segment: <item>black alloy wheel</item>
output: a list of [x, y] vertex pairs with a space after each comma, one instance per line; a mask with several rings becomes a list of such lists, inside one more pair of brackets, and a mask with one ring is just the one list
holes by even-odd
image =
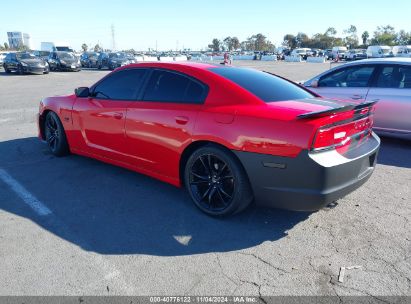
[[69, 151], [68, 145], [64, 129], [57, 115], [53, 112], [49, 112], [46, 117], [45, 122], [45, 138], [47, 142], [49, 148], [52, 153], [57, 156], [61, 156], [66, 155]]
[[214, 145], [210, 145], [201, 148], [192, 154], [187, 163], [185, 171], [185, 184], [194, 203], [204, 212], [210, 215], [217, 216], [223, 216], [238, 212], [242, 210], [249, 205], [253, 198], [252, 191], [244, 170], [238, 160], [233, 157], [229, 151]]

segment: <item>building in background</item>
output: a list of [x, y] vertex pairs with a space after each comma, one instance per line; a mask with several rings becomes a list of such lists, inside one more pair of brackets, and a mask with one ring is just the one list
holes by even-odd
[[7, 32], [8, 39], [9, 43], [9, 47], [12, 48], [17, 49], [23, 46], [25, 46], [28, 48], [30, 48], [31, 47], [30, 42], [30, 35], [26, 33], [19, 32], [15, 31], [17, 32]]

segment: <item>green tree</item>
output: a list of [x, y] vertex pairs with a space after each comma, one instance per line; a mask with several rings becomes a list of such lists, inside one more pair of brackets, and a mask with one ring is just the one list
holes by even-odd
[[411, 32], [405, 32], [404, 30], [400, 30], [397, 35], [396, 42], [396, 44], [401, 45], [407, 45], [411, 44]]
[[9, 46], [7, 42], [4, 42], [4, 48], [5, 50], [9, 50]]
[[81, 47], [85, 53], [88, 49], [88, 45], [84, 43], [83, 43]]
[[232, 37], [231, 40], [232, 46], [234, 50], [236, 50], [240, 48], [240, 42], [238, 38], [236, 37]]
[[368, 31], [364, 31], [361, 36], [363, 45], [366, 46], [368, 44], [368, 40], [370, 36], [369, 32]]
[[357, 30], [356, 26], [352, 25], [350, 25], [350, 27], [342, 32], [347, 35], [344, 40], [344, 42], [345, 44], [350, 46], [350, 48], [354, 48], [358, 46], [359, 42], [358, 36], [357, 34]]
[[374, 32], [374, 36], [371, 41], [372, 44], [381, 45], [388, 45], [390, 46], [395, 45], [395, 40], [396, 42], [397, 35], [394, 28], [390, 25], [385, 25], [387, 26], [378, 26], [376, 31]]
[[310, 39], [309, 38], [305, 33], [299, 32], [296, 37], [295, 39], [296, 41], [297, 47], [308, 47], [310, 43]]
[[283, 39], [284, 40], [283, 45], [288, 47], [292, 49], [296, 47], [296, 42], [295, 38], [297, 38], [292, 34], [286, 34]]
[[330, 36], [328, 37], [334, 36], [338, 33], [337, 32], [335, 28], [333, 27], [329, 27], [324, 34], [326, 36]]
[[219, 52], [221, 48], [221, 41], [219, 39], [215, 38], [211, 41], [213, 42], [207, 46], [215, 52]]
[[227, 37], [223, 40], [224, 46], [228, 51], [232, 51], [233, 47], [232, 42], [232, 38], [229, 36]]
[[94, 47], [94, 52], [101, 52], [103, 50], [102, 47], [98, 44], [97, 43]]

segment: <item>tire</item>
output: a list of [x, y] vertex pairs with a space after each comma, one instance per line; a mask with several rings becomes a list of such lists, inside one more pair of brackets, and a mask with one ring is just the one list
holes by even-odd
[[10, 74], [11, 72], [11, 70], [7, 69], [4, 65], [4, 69], [6, 74]]
[[216, 145], [209, 144], [198, 149], [190, 155], [184, 169], [184, 184], [192, 200], [198, 208], [208, 215], [221, 217], [240, 212], [246, 208], [253, 200], [253, 194], [246, 174], [240, 162], [228, 151]]
[[69, 154], [69, 148], [64, 129], [58, 116], [53, 112], [49, 112], [46, 117], [44, 123], [45, 137], [49, 148], [52, 154], [56, 156], [63, 156]]
[[18, 65], [17, 71], [19, 75], [24, 75], [24, 71], [22, 66], [20, 65]]
[[100, 70], [102, 69], [102, 65], [100, 63], [97, 68]]

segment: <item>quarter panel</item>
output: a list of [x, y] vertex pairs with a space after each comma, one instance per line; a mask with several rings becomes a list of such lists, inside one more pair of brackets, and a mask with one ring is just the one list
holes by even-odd
[[407, 132], [411, 132], [411, 89], [397, 88], [371, 88], [367, 98], [368, 101], [379, 100], [375, 107], [374, 125], [376, 129], [380, 128], [386, 130], [400, 131]]

